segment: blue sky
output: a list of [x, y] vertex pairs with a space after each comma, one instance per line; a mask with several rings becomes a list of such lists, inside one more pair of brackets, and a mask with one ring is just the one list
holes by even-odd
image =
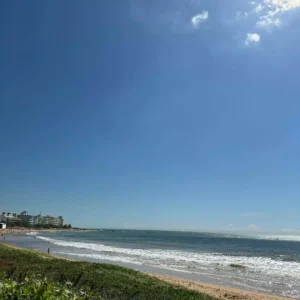
[[1, 37], [0, 60], [0, 210], [5, 211], [20, 211], [25, 209], [32, 213], [63, 215], [67, 221], [77, 226], [94, 227], [231, 230], [258, 231], [268, 230], [290, 232], [300, 230], [299, 212], [300, 208], [300, 126], [299, 77], [300, 55], [300, 2], [296, 0], [227, 1], [175, 0], [158, 1], [138, 0], [110, 1], [16, 1], [12, 0], [0, 2]]

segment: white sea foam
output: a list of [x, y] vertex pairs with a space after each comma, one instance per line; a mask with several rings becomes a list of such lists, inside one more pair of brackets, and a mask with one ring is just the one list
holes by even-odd
[[112, 256], [108, 257], [107, 255], [96, 254], [82, 253], [66, 252], [54, 251], [52, 253], [64, 255], [73, 256], [90, 258], [98, 260], [107, 260], [116, 262], [131, 263], [137, 264], [141, 264], [141, 262], [139, 262], [129, 257], [128, 258], [121, 256]]
[[[296, 262], [287, 262], [265, 257], [230, 256], [216, 253], [202, 253], [188, 252], [176, 250], [158, 249], [136, 249], [117, 247], [93, 243], [87, 243], [53, 239], [41, 236], [37, 236], [38, 238], [59, 246], [70, 247], [77, 249], [82, 249], [82, 250], [75, 252], [74, 255], [86, 256], [91, 255], [95, 258], [116, 261], [121, 261], [142, 264], [177, 266], [179, 269], [187, 266], [193, 266], [208, 270], [209, 269], [221, 267], [224, 268], [230, 268], [230, 264], [237, 264], [245, 266], [248, 272], [253, 272], [273, 276], [285, 276], [291, 278], [300, 278], [300, 263]], [[93, 252], [91, 253], [83, 253], [84, 248], [85, 249]]]
[[39, 234], [38, 232], [28, 232], [30, 233], [26, 233], [26, 235], [33, 236], [35, 236]]
[[300, 236], [296, 235], [259, 235], [255, 237], [254, 238], [266, 240], [274, 240], [287, 241], [291, 241], [300, 242]]
[[282, 234], [268, 234], [246, 235], [235, 235], [233, 234], [229, 235], [227, 234], [223, 234], [218, 237], [222, 238], [226, 238], [241, 239], [246, 239], [265, 240], [272, 240], [277, 241], [275, 240], [284, 241], [291, 241], [300, 242], [300, 235]]

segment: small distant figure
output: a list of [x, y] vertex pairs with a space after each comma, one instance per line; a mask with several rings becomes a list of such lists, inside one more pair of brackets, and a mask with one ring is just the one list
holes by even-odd
[[50, 254], [50, 248], [48, 248], [48, 254]]

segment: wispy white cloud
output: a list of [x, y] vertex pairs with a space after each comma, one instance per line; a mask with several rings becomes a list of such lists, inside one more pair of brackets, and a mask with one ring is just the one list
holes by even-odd
[[279, 27], [281, 26], [281, 22], [280, 19], [276, 18], [265, 17], [267, 18], [262, 18], [256, 23], [257, 27], [262, 28], [267, 28], [271, 26]]
[[251, 44], [258, 44], [260, 41], [260, 35], [256, 33], [248, 33], [245, 41], [245, 45], [248, 46]]
[[250, 13], [246, 12], [238, 11], [236, 14], [236, 19], [237, 21], [248, 18], [249, 14]]
[[[286, 26], [291, 17], [287, 17], [288, 13], [298, 10], [300, 14], [300, 0], [257, 0], [255, 1], [248, 1], [248, 7], [243, 11], [238, 11], [236, 14], [236, 20], [240, 22], [245, 22], [245, 25], [250, 27], [248, 27], [248, 33], [244, 42], [245, 45], [248, 46], [260, 43], [261, 39], [262, 30], [266, 30], [269, 31], [273, 29], [283, 27], [281, 26]], [[252, 34], [251, 31], [257, 32]], [[248, 19], [246, 22], [246, 18]]]
[[271, 7], [274, 6], [272, 7], [276, 10], [283, 11], [287, 11], [292, 9], [299, 8], [300, 6], [300, 0], [264, 0], [264, 3]]
[[261, 3], [254, 8], [254, 12], [258, 13], [262, 11], [264, 8], [264, 7]]
[[149, 4], [150, 0], [129, 0], [130, 6], [130, 12], [132, 19], [145, 25], [153, 32], [160, 34], [169, 32], [176, 33], [188, 33], [199, 27], [201, 23], [203, 23], [207, 21], [209, 17], [209, 13], [203, 6], [203, 0], [184, 0], [158, 1], [160, 0], [152, 1], [150, 6]]
[[209, 15], [208, 11], [204, 11], [201, 13], [196, 15], [191, 18], [191, 22], [193, 26], [193, 27], [198, 28], [201, 23], [203, 23], [208, 20], [209, 16]]
[[259, 19], [256, 24], [258, 28], [265, 28], [267, 29], [271, 27], [280, 27], [282, 23], [281, 19], [284, 13], [300, 8], [300, 0], [264, 0], [260, 3], [255, 5], [254, 12], [259, 15]]

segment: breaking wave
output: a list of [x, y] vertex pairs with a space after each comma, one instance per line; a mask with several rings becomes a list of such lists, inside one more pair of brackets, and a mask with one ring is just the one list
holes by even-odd
[[70, 254], [82, 257], [88, 257], [101, 260], [108, 260], [139, 264], [144, 264], [168, 266], [179, 270], [190, 269], [194, 271], [198, 269], [206, 270], [225, 268], [230, 269], [232, 265], [240, 265], [245, 267], [246, 272], [262, 273], [267, 275], [276, 276], [285, 276], [289, 277], [300, 278], [300, 263], [296, 261], [288, 261], [284, 259], [275, 259], [268, 257], [236, 256], [225, 255], [217, 253], [199, 253], [176, 250], [160, 249], [148, 249], [126, 248], [111, 246], [95, 243], [78, 242], [54, 239], [41, 236], [36, 237], [58, 246], [69, 247], [73, 249]]

